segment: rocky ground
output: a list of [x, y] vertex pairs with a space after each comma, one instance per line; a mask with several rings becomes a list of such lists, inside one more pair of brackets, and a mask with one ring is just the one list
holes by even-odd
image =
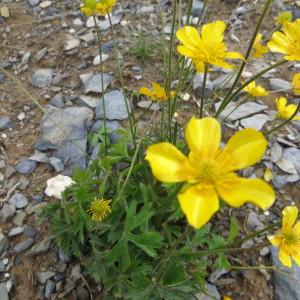
[[[101, 89], [99, 70], [99, 57], [92, 19], [84, 17], [78, 10], [80, 1], [64, 0], [41, 1], [37, 0], [16, 1], [4, 0], [0, 4], [0, 66], [8, 72], [10, 76], [0, 72], [0, 273], [0, 300], [13, 299], [101, 299], [101, 288], [87, 278], [80, 264], [57, 249], [45, 224], [37, 224], [37, 213], [50, 201], [57, 201], [45, 195], [46, 180], [59, 174], [70, 175], [73, 167], [85, 168], [90, 160], [97, 155], [98, 146], [91, 147], [89, 136], [103, 126], [103, 113], [100, 98]], [[131, 54], [129, 49], [142, 33], [146, 34], [148, 39], [158, 39], [161, 35], [160, 15], [165, 20], [164, 29], [167, 39], [170, 28], [171, 1], [124, 1], [119, 1], [112, 17], [115, 28], [122, 67], [128, 89], [134, 90], [153, 81], [162, 79], [161, 59], [156, 51], [144, 65]], [[270, 139], [269, 150], [260, 166], [244, 170], [244, 176], [262, 177], [266, 166], [274, 173], [273, 184], [278, 194], [278, 200], [272, 209], [264, 214], [250, 206], [238, 215], [244, 221], [246, 231], [258, 230], [268, 223], [279, 218], [283, 207], [288, 204], [300, 205], [300, 122], [295, 122]], [[208, 288], [217, 300], [225, 293], [236, 299], [300, 299], [300, 269], [294, 266], [294, 274], [278, 273], [272, 274], [264, 270], [225, 271], [216, 269], [208, 279]], [[290, 80], [293, 73], [300, 72], [300, 64], [292, 64], [265, 74], [263, 82], [271, 92], [269, 97], [261, 101], [246, 102], [229, 115], [235, 107], [230, 107], [225, 113], [227, 130], [249, 127], [261, 129], [269, 126], [275, 115], [274, 97], [286, 94], [292, 103], [297, 100], [291, 92]], [[113, 129], [126, 125], [127, 114], [119, 83], [118, 72], [113, 60], [112, 42], [108, 19], [98, 18], [98, 25], [104, 37], [103, 45], [105, 98], [107, 109], [108, 126]], [[252, 29], [253, 19], [257, 18], [261, 10], [260, 2], [255, 4], [244, 1], [217, 1], [219, 5], [210, 7], [206, 17], [213, 15], [230, 22], [228, 37], [233, 49], [245, 49]], [[257, 255], [253, 253], [235, 258], [241, 263], [256, 265], [267, 263], [279, 264], [273, 250], [266, 246]], [[298, 6], [275, 0], [275, 4], [262, 32], [268, 37], [274, 28], [273, 18], [279, 10], [293, 10], [294, 16], [300, 16]], [[202, 78], [198, 75], [191, 79], [194, 87], [184, 96], [187, 107], [193, 108], [198, 100]], [[207, 92], [214, 92], [229, 75], [219, 70], [207, 81]], [[275, 56], [263, 62], [259, 60], [247, 68], [243, 78], [249, 77], [275, 60]], [[192, 14], [196, 21], [201, 10], [202, 2], [195, 0]], [[144, 99], [138, 103], [134, 103], [132, 109], [148, 106]], [[242, 246], [246, 248], [254, 245], [249, 243]], [[198, 299], [207, 299], [202, 294]], [[39, 100], [38, 105], [32, 98]]]

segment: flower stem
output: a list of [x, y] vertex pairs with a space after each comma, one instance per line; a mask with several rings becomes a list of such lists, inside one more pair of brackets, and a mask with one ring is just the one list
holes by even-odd
[[98, 45], [100, 60], [100, 69], [101, 85], [102, 99], [102, 103], [104, 119], [103, 118], [104, 126], [104, 137], [105, 153], [107, 154], [108, 149], [107, 132], [106, 113], [105, 99], [104, 92], [104, 87], [103, 68], [102, 50], [101, 35], [99, 28], [97, 24], [95, 15], [93, 15], [94, 27], [95, 28], [97, 37]]
[[246, 86], [260, 77], [264, 74], [273, 69], [287, 62], [286, 60], [282, 60], [266, 68], [260, 72], [253, 76], [243, 84], [232, 94], [230, 94], [228, 98], [225, 97], [216, 113], [216, 117], [218, 117], [220, 114], [227, 106]]
[[201, 96], [200, 109], [199, 114], [201, 119], [203, 116], [204, 105], [205, 95], [205, 91], [207, 78], [208, 72], [208, 66], [209, 65], [205, 64], [205, 67], [203, 80]]
[[124, 81], [118, 56], [118, 51], [115, 38], [114, 30], [110, 14], [108, 14], [108, 17], [112, 34], [113, 44], [115, 57], [117, 65], [119, 78], [120, 80], [121, 87], [125, 102], [127, 114], [128, 114], [128, 118], [129, 122], [131, 135], [134, 148], [136, 148], [136, 142], [135, 138], [133, 122], [130, 109], [130, 105], [128, 102], [127, 97], [125, 92], [125, 88]]
[[280, 129], [287, 124], [292, 121], [295, 116], [297, 115], [300, 110], [300, 99], [297, 106], [297, 107], [294, 113], [286, 120], [277, 126], [265, 133], [265, 135], [269, 135], [274, 132]]
[[247, 50], [245, 55], [245, 59], [242, 63], [240, 67], [237, 75], [233, 84], [226, 95], [223, 101], [223, 102], [227, 104], [221, 109], [224, 109], [230, 101], [228, 103], [228, 98], [233, 99], [231, 95], [237, 85], [239, 81], [243, 71], [246, 65], [255, 41], [257, 34], [258, 34], [264, 19], [268, 11], [271, 4], [272, 4], [273, 0], [266, 0], [263, 10], [263, 11], [257, 24], [253, 34]]

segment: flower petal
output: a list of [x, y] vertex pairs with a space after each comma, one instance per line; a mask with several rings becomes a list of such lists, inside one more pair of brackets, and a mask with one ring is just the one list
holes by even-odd
[[279, 251], [279, 259], [283, 265], [289, 268], [293, 267], [292, 266], [292, 261], [290, 255], [287, 253], [286, 253], [284, 249], [280, 248]]
[[145, 159], [149, 162], [154, 176], [160, 181], [167, 183], [172, 183], [185, 181], [189, 178], [188, 165], [188, 160], [186, 156], [179, 151], [176, 147], [171, 144], [167, 143], [159, 143], [149, 147]]
[[153, 93], [149, 88], [143, 87], [141, 89], [140, 87], [139, 93], [147, 96], [152, 98], [153, 97]]
[[189, 48], [195, 48], [200, 44], [202, 44], [201, 38], [196, 28], [191, 26], [184, 26], [184, 27], [180, 29], [176, 32], [176, 36], [180, 42], [184, 45]]
[[239, 177], [233, 173], [229, 173], [231, 174], [226, 175], [220, 180], [216, 184], [217, 190], [219, 194], [223, 199], [226, 202], [233, 207], [239, 207], [248, 202], [249, 202], [259, 207], [264, 210], [269, 208], [275, 200], [275, 194], [271, 186], [262, 180], [260, 179], [247, 179]]
[[263, 156], [265, 152], [267, 145], [267, 141], [261, 132], [251, 128], [247, 128], [238, 132], [231, 137], [226, 146], [224, 150], [232, 154], [239, 161], [238, 165], [238, 169], [242, 169], [252, 165], [258, 162]]
[[283, 233], [284, 233], [290, 230], [296, 221], [297, 220], [298, 212], [298, 208], [295, 206], [288, 206], [284, 208], [282, 212], [283, 217], [282, 218], [282, 227]]
[[287, 36], [280, 32], [275, 32], [272, 37], [270, 41], [267, 44], [268, 47], [271, 51], [285, 54], [289, 54], [290, 42]]
[[277, 246], [279, 246], [281, 242], [281, 237], [278, 235], [271, 235], [273, 236], [268, 236], [268, 239], [272, 245]]
[[224, 38], [224, 32], [226, 28], [226, 24], [222, 21], [218, 20], [214, 22], [202, 26], [201, 34], [203, 41], [208, 47], [222, 43]]
[[212, 186], [206, 186], [194, 185], [186, 190], [186, 191], [178, 195], [180, 205], [183, 211], [187, 218], [189, 224], [196, 228], [199, 228], [206, 224], [211, 218], [219, 209], [219, 202], [217, 194], [215, 190]]
[[218, 121], [213, 118], [209, 118], [197, 119], [193, 117], [188, 123], [185, 132], [185, 137], [188, 144], [190, 150], [195, 153], [201, 153], [203, 157], [214, 157], [219, 148], [221, 139], [221, 127]]
[[152, 82], [153, 89], [154, 93], [159, 99], [163, 99], [167, 98], [166, 92], [164, 88], [159, 85], [158, 83], [154, 82]]

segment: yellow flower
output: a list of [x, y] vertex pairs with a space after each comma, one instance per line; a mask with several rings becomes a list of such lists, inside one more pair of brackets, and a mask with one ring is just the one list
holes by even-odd
[[280, 13], [279, 13], [276, 19], [277, 24], [282, 26], [283, 25], [288, 22], [291, 22], [292, 20], [292, 12], [290, 11], [285, 11]]
[[265, 89], [265, 88], [259, 85], [258, 84], [257, 86], [255, 81], [253, 81], [247, 85], [244, 89], [244, 91], [245, 91], [251, 95], [255, 97], [260, 97], [267, 96], [269, 94]]
[[282, 229], [276, 234], [268, 237], [271, 244], [279, 247], [279, 258], [282, 264], [287, 267], [292, 268], [292, 262], [291, 258], [293, 258], [296, 264], [300, 266], [300, 221], [296, 222], [298, 215], [298, 208], [295, 206], [286, 206], [282, 212], [283, 217], [282, 218]]
[[258, 206], [263, 209], [269, 208], [273, 203], [275, 199], [275, 195], [273, 190], [267, 183], [260, 179], [249, 179], [241, 178], [233, 172], [245, 168], [254, 164], [260, 160], [264, 154], [267, 146], [267, 141], [261, 132], [249, 128], [242, 130], [231, 137], [224, 149], [220, 149], [221, 137], [221, 127], [219, 122], [213, 118], [206, 118], [200, 119], [192, 118], [187, 125], [185, 133], [185, 138], [189, 147], [190, 151], [187, 156], [182, 153], [173, 145], [165, 142], [152, 145], [147, 149], [146, 159], [150, 164], [154, 176], [160, 181], [166, 183], [187, 182], [178, 196], [180, 205], [189, 222], [194, 228], [199, 228], [208, 222], [211, 218], [219, 209], [219, 197], [233, 207], [239, 207], [248, 202]]
[[264, 173], [264, 177], [265, 181], [269, 182], [270, 181], [273, 179], [273, 175], [270, 169], [268, 168], [266, 168]]
[[296, 73], [298, 74], [294, 74], [292, 82], [292, 86], [294, 90], [295, 95], [300, 95], [300, 73]]
[[86, 16], [97, 15], [107, 15], [112, 9], [114, 5], [115, 7], [116, 1], [117, 0], [84, 0], [84, 4], [80, 7], [82, 14], [83, 12]]
[[99, 222], [103, 220], [105, 217], [111, 213], [111, 200], [97, 199], [95, 198], [92, 202], [89, 211], [88, 211], [91, 215], [92, 220]]
[[256, 37], [253, 46], [254, 51], [253, 56], [255, 58], [259, 58], [261, 57], [268, 52], [268, 47], [262, 45], [261, 42], [262, 36], [259, 32]]
[[[277, 113], [277, 118], [282, 119], [289, 119], [295, 112], [297, 108], [297, 106], [293, 104], [291, 104], [287, 105], [287, 99], [284, 97], [280, 97], [275, 100], [276, 102], [278, 112]], [[300, 116], [296, 116], [292, 119], [295, 120], [300, 120]]]
[[271, 51], [285, 54], [284, 59], [289, 60], [300, 60], [300, 19], [298, 19], [293, 22], [288, 22], [283, 25], [283, 33], [278, 31], [273, 34], [272, 39], [268, 43], [268, 47]]
[[182, 28], [177, 31], [176, 35], [178, 39], [181, 43], [177, 48], [178, 52], [183, 55], [192, 59], [193, 59], [194, 63], [198, 63], [209, 64], [225, 68], [230, 68], [234, 67], [224, 60], [227, 59], [244, 59], [240, 53], [236, 52], [227, 52], [227, 47], [223, 40], [224, 40], [224, 32], [226, 28], [226, 24], [222, 21], [218, 20], [218, 21], [212, 23], [206, 24], [201, 29], [201, 37], [197, 30], [197, 29], [191, 26], [186, 26]]
[[[161, 86], [158, 83], [152, 82], [152, 86], [153, 90], [152, 92], [149, 88], [145, 87], [140, 88], [139, 93], [147, 96], [151, 98], [152, 101], [164, 101], [169, 100], [170, 97], [168, 96], [166, 90]], [[171, 92], [171, 97], [174, 96], [175, 92]]]
[[232, 298], [226, 295], [224, 295], [223, 298], [223, 300], [232, 300]]

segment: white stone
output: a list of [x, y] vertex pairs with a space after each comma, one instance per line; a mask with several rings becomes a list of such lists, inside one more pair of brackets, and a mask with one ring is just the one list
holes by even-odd
[[[100, 63], [100, 55], [97, 55], [94, 59], [93, 61], [93, 65], [99, 65]], [[109, 57], [109, 55], [105, 53], [102, 53], [102, 62], [105, 62]]]
[[47, 187], [45, 191], [45, 194], [50, 197], [54, 197], [58, 199], [61, 199], [62, 197], [62, 191], [63, 193], [65, 189], [74, 183], [75, 183], [70, 177], [59, 174], [59, 175], [56, 176], [48, 180], [47, 181]]
[[74, 49], [78, 47], [79, 47], [80, 43], [80, 40], [73, 38], [71, 38], [67, 40], [64, 45], [64, 49], [65, 51], [69, 51]]
[[9, 18], [10, 16], [10, 12], [8, 7], [6, 6], [4, 6], [0, 8], [0, 15], [5, 18]]
[[50, 1], [44, 1], [40, 3], [39, 6], [44, 9], [52, 5], [52, 2]]

